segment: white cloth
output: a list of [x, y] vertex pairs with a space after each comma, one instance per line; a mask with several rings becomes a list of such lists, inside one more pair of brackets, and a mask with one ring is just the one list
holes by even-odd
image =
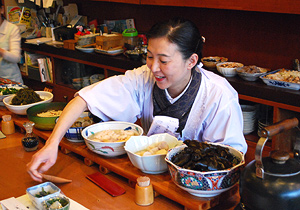
[[4, 19], [0, 27], [0, 48], [4, 49], [5, 51], [3, 55], [4, 56], [0, 56], [0, 77], [12, 80], [16, 82], [18, 82], [23, 83], [23, 82], [20, 70], [18, 66], [18, 62], [20, 61], [21, 55], [21, 40], [19, 28], [15, 25], [11, 23]]
[[[207, 141], [229, 145], [239, 150], [244, 153], [247, 151], [247, 145], [244, 138], [243, 131], [243, 121], [242, 112], [238, 100], [238, 94], [230, 85], [227, 80], [209, 71], [203, 69], [198, 66], [198, 70], [200, 70], [202, 74], [201, 84], [182, 134], [181, 140], [191, 139], [192, 140]], [[150, 69], [146, 65], [130, 71], [126, 71], [125, 75], [111, 77], [82, 89], [78, 93], [87, 103], [89, 110], [95, 115], [105, 121], [112, 120], [134, 122], [140, 117], [143, 128], [146, 134], [153, 120], [153, 110], [152, 91], [155, 80]]]

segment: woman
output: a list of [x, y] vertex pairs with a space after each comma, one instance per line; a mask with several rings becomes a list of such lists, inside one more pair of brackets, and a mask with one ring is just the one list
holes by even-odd
[[4, 5], [3, 7], [1, 0], [0, 2], [0, 15], [1, 13], [0, 20], [0, 77], [12, 80], [16, 82], [23, 83], [23, 82], [20, 70], [18, 66], [18, 62], [20, 61], [21, 55], [21, 48], [20, 46], [21, 40], [19, 28], [15, 25], [7, 21], [4, 17]]
[[201, 68], [200, 62], [203, 40], [196, 26], [189, 21], [178, 19], [171, 20], [154, 25], [147, 35], [148, 43], [147, 64], [131, 71], [127, 71], [125, 75], [112, 77], [87, 87], [78, 92], [73, 100], [67, 105], [51, 135], [42, 149], [32, 157], [31, 161], [28, 165], [28, 171], [34, 180], [41, 181], [41, 174], [49, 169], [56, 161], [59, 142], [68, 129], [84, 110], [88, 109], [95, 115], [105, 121], [114, 120], [133, 122], [140, 118], [144, 129], [147, 133], [155, 115], [164, 115], [179, 119], [179, 126], [176, 132], [180, 139], [196, 139], [200, 141], [206, 141], [217, 142], [230, 145], [245, 153], [248, 148], [242, 132], [243, 128], [242, 112], [238, 102], [238, 94], [225, 79]]

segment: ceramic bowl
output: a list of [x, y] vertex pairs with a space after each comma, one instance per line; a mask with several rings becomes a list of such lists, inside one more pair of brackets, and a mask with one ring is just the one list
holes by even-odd
[[[45, 210], [69, 210], [70, 208], [70, 200], [66, 197], [62, 195], [60, 195], [58, 196], [52, 197], [48, 199], [43, 202], [43, 206]], [[59, 204], [63, 207], [57, 207], [56, 209], [56, 206], [53, 206], [55, 202], [59, 202]]]
[[221, 62], [225, 62], [228, 61], [228, 58], [216, 56], [209, 56], [207, 57], [203, 57], [201, 60], [202, 64], [203, 62], [204, 67], [210, 70], [212, 70], [216, 69], [216, 64]]
[[261, 75], [263, 75], [268, 72], [268, 69], [254, 66], [243, 66], [245, 67], [240, 67], [236, 69], [238, 75], [243, 79], [247, 81], [254, 81], [258, 80]]
[[36, 115], [42, 112], [45, 112], [49, 110], [54, 110], [58, 111], [59, 110], [63, 110], [66, 105], [66, 103], [62, 102], [50, 102], [52, 103], [48, 103], [35, 105], [27, 109], [27, 116], [29, 120], [35, 123], [34, 127], [41, 130], [53, 130], [53, 127], [54, 129], [56, 122], [56, 118], [57, 120], [58, 116], [50, 117], [40, 117]]
[[167, 171], [168, 169], [165, 159], [166, 154], [161, 154], [146, 156], [141, 156], [135, 153], [146, 149], [150, 146], [156, 143], [163, 141], [167, 142], [168, 145], [170, 149], [175, 147], [175, 146], [179, 144], [179, 143], [178, 139], [173, 136], [170, 135], [165, 133], [166, 134], [156, 134], [149, 137], [145, 136], [134, 136], [129, 139], [125, 144], [125, 150], [127, 153], [131, 162], [135, 167], [139, 168], [142, 172], [150, 174], [157, 174], [162, 173]]
[[22, 115], [26, 115], [27, 113], [27, 109], [35, 105], [46, 103], [48, 103], [52, 102], [53, 98], [53, 94], [49, 92], [45, 91], [35, 91], [42, 99], [43, 100], [35, 103], [24, 105], [11, 105], [11, 101], [15, 95], [15, 94], [5, 98], [3, 100], [4, 105], [6, 106], [8, 110], [16, 114]]
[[[81, 133], [82, 133], [82, 130], [86, 127], [88, 126], [84, 126], [82, 127], [70, 127], [66, 133], [65, 136], [66, 137], [68, 141], [77, 143], [78, 142], [84, 142], [84, 139]], [[80, 116], [80, 118], [88, 117], [89, 113], [90, 112], [83, 112]]]
[[[52, 197], [59, 196], [61, 191], [58, 187], [51, 182], [44, 182], [44, 183], [28, 188], [27, 187], [26, 193], [33, 204], [37, 209], [43, 209], [43, 205], [44, 201], [45, 201]], [[41, 193], [43, 191], [47, 192], [48, 195], [40, 197], [36, 197], [36, 195]]]
[[245, 66], [241, 63], [235, 62], [222, 62], [217, 64], [216, 63], [216, 67], [219, 73], [220, 73], [224, 76], [227, 77], [234, 77], [237, 73], [236, 69], [240, 67], [241, 67]]
[[175, 148], [169, 151], [165, 159], [167, 163], [169, 170], [171, 176], [173, 181], [177, 186], [193, 195], [200, 197], [214, 197], [228, 190], [234, 186], [238, 181], [240, 177], [241, 168], [244, 164], [244, 155], [239, 151], [229, 146], [218, 144], [210, 143], [214, 145], [219, 145], [223, 147], [227, 147], [232, 154], [242, 161], [237, 165], [229, 169], [224, 170], [203, 172], [194, 170], [189, 170], [178, 166], [171, 162], [172, 157], [178, 153], [186, 147], [186, 145], [182, 145]]
[[82, 134], [82, 135], [87, 146], [90, 150], [96, 153], [104, 156], [113, 157], [121, 155], [126, 154], [126, 152], [124, 148], [125, 142], [101, 142], [90, 139], [92, 135], [98, 132], [105, 130], [133, 130], [138, 132], [138, 136], [143, 134], [143, 129], [138, 125], [131, 123], [127, 122], [115, 121], [110, 121], [108, 122], [102, 122], [94, 124], [83, 129]]

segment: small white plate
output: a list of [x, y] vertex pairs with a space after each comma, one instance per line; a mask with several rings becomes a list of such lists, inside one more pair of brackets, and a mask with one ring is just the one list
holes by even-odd
[[89, 48], [76, 46], [75, 48], [80, 51], [87, 53], [91, 53], [94, 52], [95, 48]]

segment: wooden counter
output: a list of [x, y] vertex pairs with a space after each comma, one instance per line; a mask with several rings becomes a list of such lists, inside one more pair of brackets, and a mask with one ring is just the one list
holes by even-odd
[[[230, 190], [214, 198], [200, 198], [190, 194], [176, 186], [172, 181], [168, 172], [157, 175], [144, 174], [138, 169], [133, 166], [126, 155], [115, 158], [106, 158], [90, 151], [84, 143], [73, 143], [63, 138], [60, 144], [61, 149], [59, 152], [57, 162], [47, 173], [53, 175], [62, 177], [73, 180], [71, 184], [58, 185], [67, 196], [88, 208], [95, 209], [100, 205], [106, 209], [114, 209], [117, 207], [121, 209], [137, 209], [141, 208], [146, 209], [199, 209], [213, 209], [217, 210], [234, 209], [239, 200], [238, 189], [237, 185]], [[26, 164], [30, 161], [31, 157], [34, 152], [27, 152], [22, 148], [21, 141], [24, 134], [17, 133], [0, 140], [0, 151], [1, 164], [6, 169], [6, 173], [1, 173], [0, 177], [2, 186], [0, 190], [0, 200], [13, 196], [16, 197], [23, 195], [26, 189], [39, 183], [32, 180], [26, 171]], [[134, 185], [137, 177], [146, 175], [150, 177], [156, 193], [161, 195], [156, 197], [154, 202], [151, 206], [145, 207], [140, 207], [134, 203]], [[98, 171], [113, 171], [105, 175], [126, 188], [126, 194], [116, 197], [112, 197], [100, 188], [86, 179], [86, 175]], [[47, 139], [51, 132], [34, 129], [34, 133], [42, 138], [40, 142], [39, 149], [43, 146], [44, 139]], [[12, 115], [16, 125], [22, 127], [23, 122], [27, 121], [27, 116]], [[11, 114], [7, 109], [1, 107], [0, 112], [1, 116], [5, 114]], [[61, 152], [73, 151], [65, 155]], [[91, 166], [84, 165], [83, 162]]]

